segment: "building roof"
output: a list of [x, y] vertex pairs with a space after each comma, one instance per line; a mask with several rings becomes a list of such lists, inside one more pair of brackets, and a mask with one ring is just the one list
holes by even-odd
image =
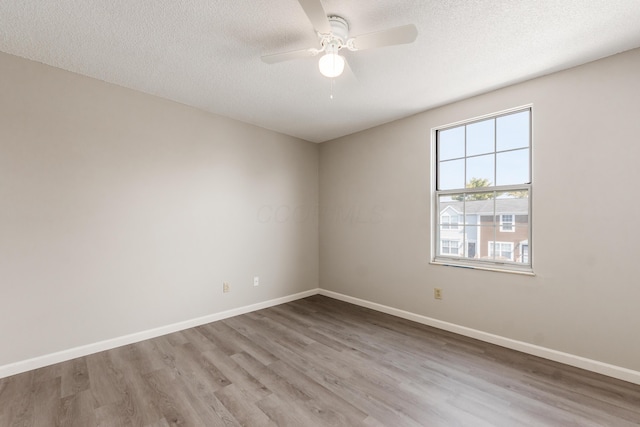
[[492, 215], [494, 211], [494, 200], [496, 213], [528, 214], [528, 208], [529, 198], [497, 198], [499, 199], [477, 200], [468, 200], [465, 202], [460, 201], [442, 202], [440, 205], [442, 210], [443, 210], [450, 206], [461, 214], [464, 210], [468, 216], [468, 214], [477, 214]]

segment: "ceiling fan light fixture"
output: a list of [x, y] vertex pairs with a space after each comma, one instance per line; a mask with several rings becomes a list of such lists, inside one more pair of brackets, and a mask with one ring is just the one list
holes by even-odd
[[336, 53], [329, 52], [322, 56], [319, 61], [319, 69], [322, 75], [329, 78], [333, 78], [339, 76], [343, 73], [345, 65], [345, 59], [341, 56]]
[[321, 0], [297, 0], [311, 22], [318, 37], [321, 48], [310, 48], [262, 56], [262, 61], [269, 64], [296, 59], [314, 57], [323, 52], [325, 53], [319, 60], [318, 64], [321, 74], [329, 78], [335, 78], [342, 74], [346, 65], [346, 59], [339, 55], [339, 51], [345, 48], [352, 52], [380, 47], [411, 43], [415, 40], [418, 34], [417, 28], [413, 24], [409, 24], [384, 30], [353, 37], [349, 37], [349, 23], [343, 18], [336, 15], [326, 15]]

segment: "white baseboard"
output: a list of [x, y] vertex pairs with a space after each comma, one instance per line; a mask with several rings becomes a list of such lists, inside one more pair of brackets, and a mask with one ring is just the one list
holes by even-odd
[[221, 312], [177, 323], [98, 342], [13, 363], [0, 367], [0, 378], [6, 377], [61, 362], [130, 344], [216, 321], [285, 303], [318, 294], [318, 288], [298, 293]]
[[342, 294], [328, 290], [320, 289], [318, 294], [357, 305], [444, 330], [529, 354], [601, 374], [640, 385], [640, 372], [582, 357], [520, 341], [511, 339], [474, 329], [439, 320], [380, 304]]

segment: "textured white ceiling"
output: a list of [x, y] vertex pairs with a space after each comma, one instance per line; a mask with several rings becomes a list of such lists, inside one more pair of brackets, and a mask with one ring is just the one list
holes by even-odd
[[317, 46], [317, 37], [297, 0], [0, 0], [0, 50], [12, 54], [187, 104], [201, 109], [316, 142], [329, 140], [462, 98], [566, 68], [640, 46], [640, 0], [323, 0], [326, 13], [340, 15], [349, 22], [351, 36], [411, 23], [420, 31], [416, 43], [345, 54], [353, 73], [335, 79], [333, 101], [329, 97], [332, 83], [318, 72], [316, 58], [266, 65], [260, 59], [260, 55]]

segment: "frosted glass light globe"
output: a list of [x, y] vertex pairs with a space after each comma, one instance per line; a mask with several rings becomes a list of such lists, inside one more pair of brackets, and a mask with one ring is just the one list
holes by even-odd
[[319, 69], [322, 75], [331, 78], [336, 77], [342, 74], [345, 65], [345, 61], [343, 57], [335, 53], [327, 53], [320, 58], [319, 63]]

